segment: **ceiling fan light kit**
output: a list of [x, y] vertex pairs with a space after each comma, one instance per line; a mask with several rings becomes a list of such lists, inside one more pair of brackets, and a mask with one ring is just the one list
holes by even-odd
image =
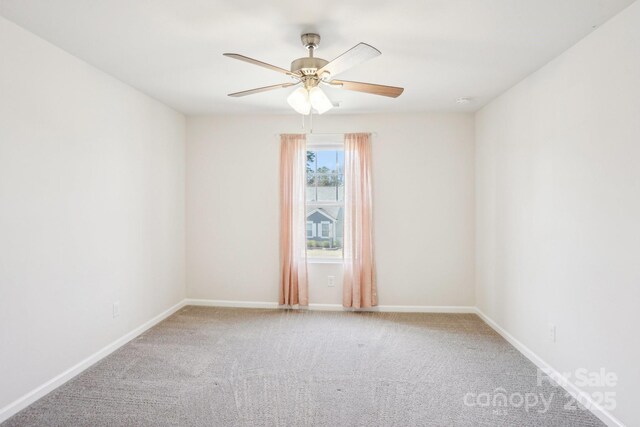
[[326, 94], [317, 86], [309, 89], [309, 97], [310, 103], [313, 108], [318, 114], [322, 114], [327, 111], [333, 108], [333, 104]]
[[300, 114], [306, 115], [310, 113], [311, 107], [308, 91], [305, 88], [301, 87], [295, 90], [288, 96], [287, 101], [290, 106], [297, 112]]
[[321, 40], [320, 35], [313, 33], [308, 33], [301, 36], [302, 43], [307, 49], [309, 53], [307, 57], [295, 59], [288, 70], [238, 54], [227, 53], [223, 55], [239, 60], [257, 65], [289, 76], [298, 82], [284, 83], [228, 94], [233, 97], [239, 97], [272, 90], [300, 85], [303, 85], [296, 89], [288, 96], [287, 101], [292, 108], [300, 114], [307, 115], [314, 111], [321, 115], [335, 106], [320, 87], [321, 84], [349, 90], [396, 98], [403, 92], [404, 88], [349, 81], [333, 80], [334, 76], [382, 53], [366, 43], [360, 43], [331, 61], [314, 57], [314, 52]]

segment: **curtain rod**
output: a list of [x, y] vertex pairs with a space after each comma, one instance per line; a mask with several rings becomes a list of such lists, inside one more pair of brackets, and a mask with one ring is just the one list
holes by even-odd
[[[346, 133], [351, 133], [353, 132], [333, 133], [314, 132], [313, 123], [313, 114], [309, 114], [309, 126], [306, 126], [306, 116], [301, 114], [302, 122], [302, 133], [308, 136], [316, 135], [323, 136], [342, 136]], [[361, 133], [368, 133], [373, 136], [377, 136], [377, 132], [358, 132]], [[276, 136], [280, 136], [282, 134], [276, 134]]]
[[[293, 134], [304, 134], [308, 136], [318, 135], [323, 136], [342, 136], [348, 133], [368, 133], [372, 135], [373, 136], [378, 136], [377, 132], [351, 132], [333, 133], [311, 132], [290, 132]], [[284, 133], [279, 133], [275, 134], [275, 136], [279, 136], [282, 134], [290, 133], [288, 132], [282, 132]]]

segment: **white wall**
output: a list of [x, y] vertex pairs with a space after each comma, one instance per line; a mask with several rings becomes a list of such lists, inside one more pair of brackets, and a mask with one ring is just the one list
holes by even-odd
[[[612, 413], [627, 425], [640, 425], [640, 408], [638, 404], [640, 342], [637, 328], [640, 323], [640, 111], [640, 3], [636, 2], [572, 48], [481, 110], [476, 116], [477, 170], [477, 304], [482, 311], [560, 372], [574, 372], [578, 367], [596, 371], [603, 368], [618, 374], [617, 407]], [[548, 322], [557, 325], [557, 342], [553, 344], [547, 332]]]
[[[185, 117], [1, 18], [0, 22], [0, 409], [185, 298], [184, 205], [185, 147]], [[112, 302], [121, 302], [121, 316], [112, 318]]]
[[[373, 142], [374, 214], [379, 296], [380, 305], [474, 306], [474, 171], [473, 116], [462, 114], [407, 114], [402, 115], [326, 115], [315, 118], [315, 132], [376, 132]], [[273, 302], [278, 300], [278, 221], [279, 133], [301, 132], [300, 115], [282, 116], [220, 116], [189, 118], [187, 126], [187, 277], [189, 298]], [[341, 304], [341, 266], [326, 265], [310, 265], [310, 303]], [[327, 277], [336, 274], [336, 288], [327, 288]]]

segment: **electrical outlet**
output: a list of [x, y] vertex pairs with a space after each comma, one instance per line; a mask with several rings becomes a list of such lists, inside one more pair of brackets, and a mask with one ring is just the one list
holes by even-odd
[[557, 342], [556, 341], [556, 328], [555, 324], [551, 323], [548, 324], [548, 328], [549, 340], [553, 343]]
[[328, 276], [328, 287], [335, 287], [335, 276]]
[[120, 314], [120, 303], [121, 302], [117, 301], [113, 303], [113, 318], [117, 318]]

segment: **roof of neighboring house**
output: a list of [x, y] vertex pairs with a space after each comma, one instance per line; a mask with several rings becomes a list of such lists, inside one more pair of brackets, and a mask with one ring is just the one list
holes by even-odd
[[339, 206], [324, 206], [318, 207], [313, 209], [308, 212], [307, 217], [317, 211], [327, 216], [334, 221], [341, 220], [343, 216], [343, 208]]

